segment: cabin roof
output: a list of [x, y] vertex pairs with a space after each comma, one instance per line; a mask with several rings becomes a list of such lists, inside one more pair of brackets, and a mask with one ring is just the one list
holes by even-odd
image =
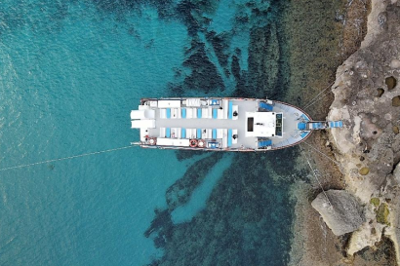
[[251, 125], [248, 125], [248, 128], [246, 132], [246, 136], [265, 137], [269, 137], [274, 136], [275, 132], [276, 124], [276, 113], [274, 112], [246, 112], [246, 114], [247, 120], [252, 122], [253, 124], [252, 131], [248, 131]]

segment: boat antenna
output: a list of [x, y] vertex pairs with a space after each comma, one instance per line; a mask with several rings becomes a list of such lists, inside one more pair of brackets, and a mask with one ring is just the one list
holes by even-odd
[[0, 167], [0, 172], [29, 167], [55, 162], [67, 160], [88, 156], [105, 153], [121, 150], [131, 148], [136, 146], [133, 145], [128, 145], [130, 146], [125, 146], [117, 148], [110, 149], [93, 152], [76, 155], [71, 156], [62, 158], [53, 159], [26, 164], [18, 165], [9, 167], [1, 168]]

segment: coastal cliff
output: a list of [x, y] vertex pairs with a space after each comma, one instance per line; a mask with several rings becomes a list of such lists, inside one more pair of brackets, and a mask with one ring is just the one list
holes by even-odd
[[343, 120], [346, 125], [344, 129], [334, 129], [330, 131], [329, 139], [332, 145], [335, 158], [339, 163], [339, 168], [344, 177], [345, 189], [359, 199], [364, 208], [366, 220], [359, 229], [352, 233], [346, 248], [347, 256], [351, 257], [367, 247], [375, 247], [384, 237], [388, 237], [394, 244], [398, 265], [400, 261], [399, 243], [400, 239], [399, 221], [400, 207], [400, 178], [399, 173], [400, 149], [400, 87], [399, 83], [400, 79], [400, 0], [371, 0], [371, 11], [368, 17], [368, 30], [359, 50], [352, 55], [337, 69], [336, 80], [331, 89], [334, 95], [334, 99], [327, 120]]

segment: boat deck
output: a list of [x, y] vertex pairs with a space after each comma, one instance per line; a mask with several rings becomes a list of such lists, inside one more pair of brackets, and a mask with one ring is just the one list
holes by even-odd
[[[225, 118], [227, 119], [201, 118], [163, 118], [165, 119], [160, 118], [160, 109], [156, 109], [156, 129], [149, 129], [149, 136], [166, 137], [160, 135], [161, 128], [192, 129], [194, 133], [190, 135], [186, 135], [186, 138], [192, 139], [197, 137], [197, 129], [201, 130], [203, 139], [213, 139], [212, 134], [212, 129], [233, 130], [237, 130], [237, 137], [238, 135], [237, 143], [232, 142], [231, 148], [238, 148], [242, 147], [255, 148], [257, 145], [257, 139], [254, 137], [245, 137], [246, 124], [247, 122], [245, 112], [253, 111], [254, 112], [258, 110], [258, 103], [254, 101], [231, 101], [233, 105], [238, 105], [238, 115], [236, 120]], [[206, 137], [208, 136], [211, 130], [211, 138]]]
[[[248, 133], [248, 115], [259, 112], [260, 99], [245, 99], [229, 98], [229, 107], [231, 114], [227, 116], [228, 106], [221, 104], [214, 106], [204, 106], [196, 108], [181, 106], [177, 108], [169, 108], [149, 107], [154, 111], [153, 116], [154, 124], [144, 130], [141, 127], [141, 141], [144, 142], [149, 138], [157, 138], [157, 145], [162, 145], [169, 146], [169, 143], [175, 142], [172, 146], [181, 146], [188, 147], [189, 139], [202, 139], [207, 142], [214, 142], [218, 144], [218, 148], [237, 150], [257, 150], [259, 145], [260, 137]], [[273, 135], [266, 138], [270, 143], [270, 149], [278, 149], [293, 145], [305, 139], [310, 134], [310, 131], [303, 131], [298, 129], [298, 122], [310, 120], [308, 116], [298, 108], [284, 103], [274, 101], [273, 108], [268, 112], [273, 114], [282, 113], [283, 117], [282, 122], [283, 126], [282, 135], [278, 136]], [[226, 98], [214, 98], [218, 101], [226, 103]], [[190, 114], [183, 116], [182, 109], [187, 109]], [[232, 108], [236, 111], [237, 115], [232, 116]], [[271, 120], [273, 124], [273, 129], [275, 134], [275, 121]], [[199, 109], [203, 109], [203, 113]]]

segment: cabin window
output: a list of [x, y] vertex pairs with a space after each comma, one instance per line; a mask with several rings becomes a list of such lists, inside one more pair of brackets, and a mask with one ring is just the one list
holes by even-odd
[[254, 118], [252, 117], [248, 117], [247, 130], [249, 132], [253, 132], [254, 120]]
[[282, 114], [277, 114], [276, 117], [276, 123], [275, 134], [278, 136], [282, 136], [282, 125], [283, 119]]

